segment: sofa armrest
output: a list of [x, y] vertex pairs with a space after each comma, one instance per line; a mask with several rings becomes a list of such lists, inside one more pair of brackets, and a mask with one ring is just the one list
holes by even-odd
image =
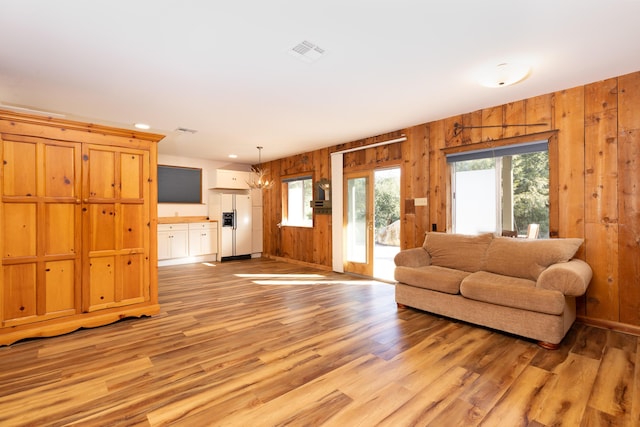
[[417, 247], [419, 248], [414, 248], [402, 250], [395, 255], [394, 260], [396, 266], [412, 267], [416, 267], [427, 266], [431, 264], [431, 258], [428, 252], [422, 247]]
[[582, 296], [586, 291], [592, 277], [592, 268], [585, 262], [578, 259], [573, 259], [568, 262], [553, 264], [541, 273], [535, 286], [544, 289], [559, 291], [568, 296]]

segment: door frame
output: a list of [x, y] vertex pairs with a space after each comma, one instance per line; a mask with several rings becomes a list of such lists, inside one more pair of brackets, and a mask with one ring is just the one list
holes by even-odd
[[331, 182], [337, 184], [331, 186], [332, 214], [332, 270], [336, 272], [344, 272], [343, 263], [343, 178], [344, 153], [347, 153], [386, 145], [394, 143], [406, 141], [407, 137], [403, 134], [401, 137], [389, 140], [343, 150], [330, 153], [331, 163]]
[[343, 215], [344, 233], [347, 234], [348, 218], [348, 206], [347, 201], [349, 196], [348, 185], [348, 180], [362, 178], [366, 179], [366, 206], [365, 219], [366, 223], [365, 250], [365, 262], [361, 262], [351, 261], [347, 259], [347, 246], [349, 239], [344, 237], [344, 254], [343, 263], [345, 272], [357, 274], [365, 276], [373, 277], [374, 247], [374, 174], [375, 170], [363, 170], [345, 173], [343, 179]]

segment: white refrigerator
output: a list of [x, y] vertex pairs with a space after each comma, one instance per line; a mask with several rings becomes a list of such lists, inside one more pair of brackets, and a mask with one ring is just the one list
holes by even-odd
[[221, 198], [220, 208], [221, 214], [221, 261], [225, 261], [237, 259], [247, 259], [251, 257], [252, 247], [252, 209], [251, 196], [248, 194], [225, 194], [220, 194]]

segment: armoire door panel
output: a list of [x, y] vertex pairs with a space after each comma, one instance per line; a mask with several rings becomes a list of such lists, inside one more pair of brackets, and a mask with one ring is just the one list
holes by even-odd
[[76, 281], [75, 260], [64, 260], [45, 263], [45, 286], [46, 298], [45, 309], [47, 314], [68, 311], [75, 311], [76, 303], [76, 290], [75, 285]]
[[120, 206], [122, 225], [122, 248], [144, 248], [145, 226], [144, 205], [140, 204], [121, 204]]
[[116, 250], [116, 208], [114, 204], [90, 204], [88, 209], [89, 221], [88, 237], [89, 245], [86, 249], [90, 252], [104, 250]]
[[4, 244], [2, 256], [6, 258], [26, 256], [35, 256], [37, 249], [36, 205], [35, 203], [5, 203], [4, 208], [3, 234]]
[[143, 169], [142, 164], [143, 156], [139, 154], [123, 152], [125, 153], [120, 153], [120, 199], [143, 199], [143, 185], [142, 181], [143, 175]]
[[45, 197], [79, 197], [76, 191], [76, 176], [77, 178], [76, 163], [77, 155], [75, 146], [67, 146], [45, 145], [45, 168], [44, 172], [45, 188]]
[[27, 263], [25, 264], [8, 265], [4, 266], [3, 283], [3, 326], [7, 326], [7, 322], [33, 317], [37, 315], [36, 290], [36, 263]]
[[37, 146], [35, 143], [21, 142], [16, 142], [8, 140], [3, 142], [3, 196], [36, 196], [37, 192]]
[[86, 198], [109, 199], [115, 198], [115, 179], [116, 175], [115, 166], [115, 152], [103, 150], [92, 147], [87, 150], [87, 153], [82, 157], [88, 164], [88, 188], [85, 190]]
[[45, 214], [47, 227], [43, 231], [45, 236], [44, 243], [44, 255], [75, 255], [78, 251], [78, 246], [79, 242], [77, 242], [79, 234], [75, 233], [77, 218], [77, 213], [78, 207], [74, 204], [63, 204], [47, 203], [45, 206]]
[[149, 286], [144, 281], [144, 270], [146, 266], [145, 258], [144, 254], [133, 254], [133, 255], [120, 256], [120, 270], [122, 275], [121, 288], [121, 295], [118, 295], [117, 300], [120, 301], [127, 301], [135, 299], [139, 299], [141, 301], [145, 301], [145, 293], [148, 297], [148, 290], [146, 293], [144, 288]]
[[115, 263], [116, 259], [114, 256], [108, 256], [104, 257], [94, 257], [89, 260], [89, 292], [88, 305], [87, 309], [90, 311], [105, 308], [114, 304], [115, 299], [116, 267]]

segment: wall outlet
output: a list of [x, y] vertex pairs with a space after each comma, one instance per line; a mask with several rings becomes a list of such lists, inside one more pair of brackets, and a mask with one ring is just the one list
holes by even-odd
[[415, 206], [427, 206], [428, 204], [428, 198], [415, 198], [414, 201]]

